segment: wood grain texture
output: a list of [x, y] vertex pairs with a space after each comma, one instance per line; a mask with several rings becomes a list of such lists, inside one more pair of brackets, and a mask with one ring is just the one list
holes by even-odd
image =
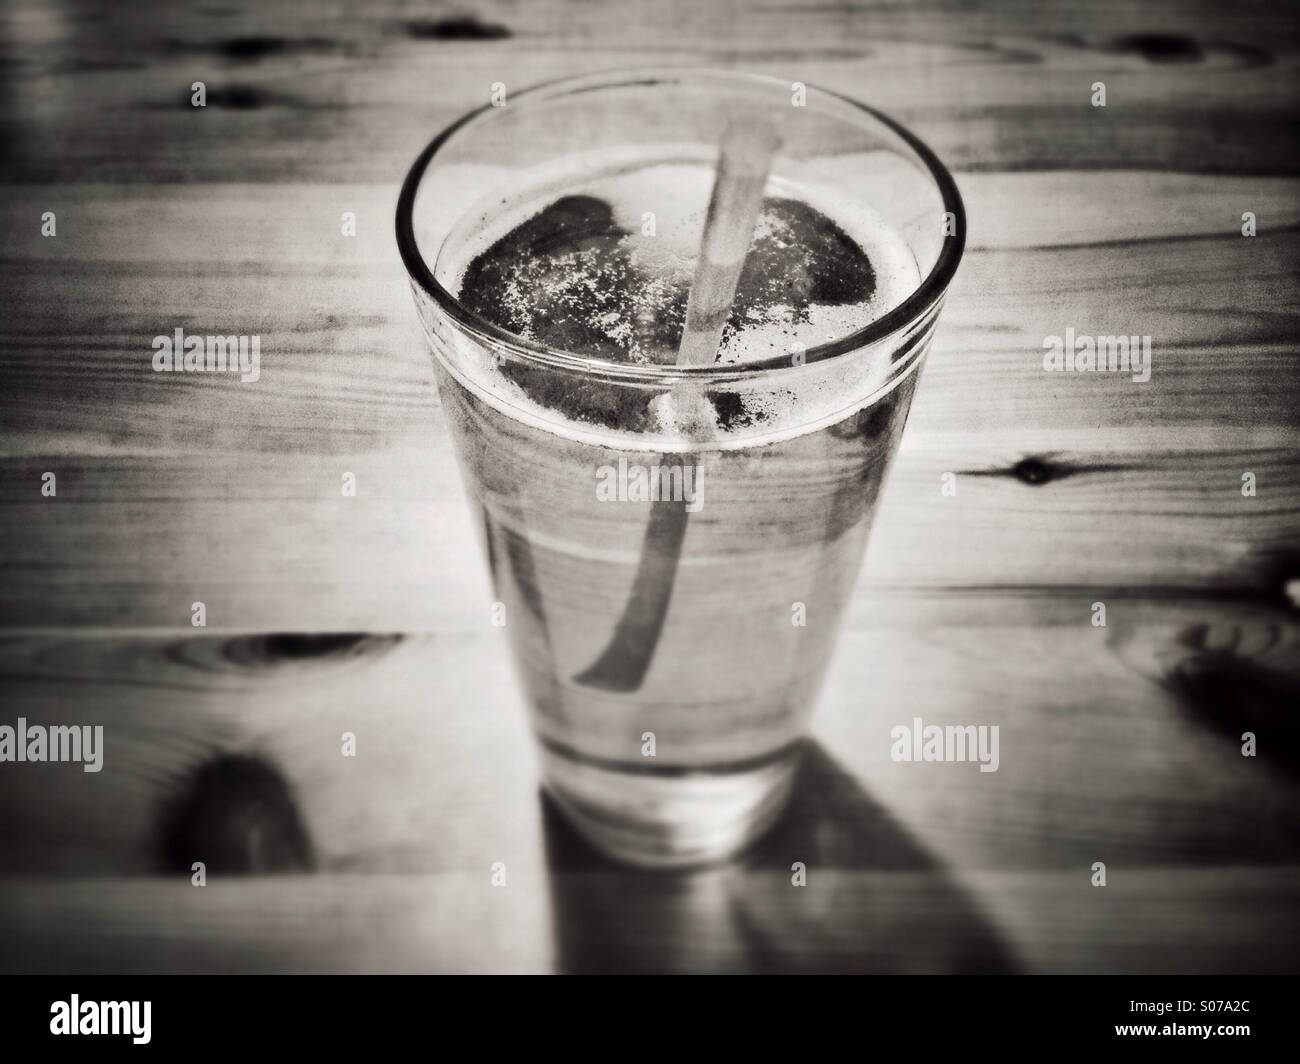
[[[281, 457], [227, 455], [10, 458], [0, 469], [8, 543], [0, 567], [6, 590], [0, 622], [17, 629], [70, 625], [188, 628], [193, 601], [206, 603], [209, 625], [224, 629], [477, 631], [488, 622], [492, 596], [448, 440], [433, 437], [425, 451]], [[1300, 577], [1300, 468], [1286, 447], [1163, 452], [1127, 446], [1108, 450], [1043, 449], [1030, 467], [1021, 449], [928, 443], [920, 430], [906, 441], [883, 497], [857, 594], [865, 602], [875, 590], [1000, 586], [1076, 588], [1096, 596], [1161, 588], [1216, 591], [1283, 603], [1287, 583]], [[57, 469], [59, 497], [40, 497], [41, 473]], [[1260, 493], [1252, 499], [1241, 495], [1241, 471], [1255, 472]], [[942, 475], [957, 471], [957, 497], [941, 495]], [[356, 475], [356, 498], [339, 493], [344, 471]]]
[[[1058, 9], [1014, 0], [877, 2], [365, 4], [123, 5], [17, 2], [0, 14], [0, 280], [0, 696], [5, 718], [105, 725], [106, 767], [0, 765], [0, 968], [7, 971], [1294, 971], [1299, 868], [1300, 378], [1295, 280], [1300, 266], [1300, 32], [1284, 4], [1091, 0]], [[615, 66], [701, 63], [774, 74], [861, 97], [915, 129], [955, 171], [970, 215], [967, 254], [947, 304], [836, 652], [791, 815], [739, 864], [662, 884], [606, 865], [574, 842], [538, 797], [535, 757], [506, 654], [391, 227], [397, 185], [420, 146], [490, 90]], [[237, 851], [206, 889], [188, 886], [186, 833], [167, 835], [167, 815], [201, 768], [251, 754], [275, 771], [310, 843], [315, 875], [244, 876]], [[262, 336], [261, 381], [153, 374], [150, 339], [176, 329]], [[892, 762], [888, 730], [911, 717], [1001, 725], [1002, 767]], [[1152, 336], [1152, 381], [1043, 372], [1043, 341], [1064, 332]], [[207, 603], [209, 630], [188, 626], [194, 600]], [[809, 887], [790, 887], [791, 862], [808, 863]], [[209, 107], [188, 106], [193, 81], [206, 81]], [[1240, 757], [1242, 732], [1258, 734], [1259, 757]], [[508, 887], [490, 886], [491, 862], [507, 862]], [[358, 758], [339, 756], [343, 731], [358, 735]], [[357, 237], [339, 235], [340, 212], [356, 212]], [[57, 213], [58, 237], [40, 235], [42, 212]], [[1106, 889], [1088, 882], [1097, 860], [1109, 865]], [[1094, 81], [1107, 83], [1107, 107], [1089, 105]], [[44, 472], [57, 473], [58, 497], [40, 496]], [[1095, 601], [1107, 603], [1107, 628], [1089, 624]], [[342, 473], [357, 475], [357, 497], [340, 496]], [[957, 473], [957, 497], [939, 493], [943, 473]], [[1241, 496], [1242, 473], [1256, 473], [1257, 496]]]
[[[800, 891], [790, 886], [788, 874], [737, 870], [701, 874], [672, 892], [652, 891], [626, 874], [582, 871], [519, 878], [517, 885], [494, 889], [483, 874], [324, 876], [235, 882], [198, 891], [185, 885], [138, 879], [94, 879], [63, 882], [12, 880], [0, 883], [0, 903], [12, 916], [0, 958], [0, 971], [115, 973], [547, 972], [746, 972], [765, 967], [790, 972], [958, 973], [1047, 971], [1100, 974], [1194, 973], [1219, 975], [1292, 972], [1297, 937], [1277, 927], [1293, 909], [1300, 867], [1139, 871], [1104, 894], [1061, 874], [972, 873], [957, 887], [940, 873], [830, 869]], [[992, 901], [973, 910], [971, 896]]]
[[[1104, 854], [1131, 863], [1300, 860], [1300, 835], [1294, 820], [1296, 743], [1290, 705], [1300, 690], [1300, 627], [1274, 609], [1209, 600], [1112, 599], [1106, 629], [1091, 628], [1088, 596], [985, 594], [950, 609], [951, 596], [886, 598], [855, 614], [839, 641], [813, 732], [821, 747], [805, 789], [822, 797], [817, 816], [842, 826], [887, 817], [909, 838], [956, 867], [1084, 867]], [[296, 793], [324, 870], [437, 871], [489, 866], [495, 855], [535, 851], [536, 773], [522, 699], [505, 664], [505, 633], [485, 622], [472, 632], [390, 637], [231, 634], [226, 636], [30, 635], [0, 642], [0, 691], [32, 723], [72, 720], [105, 726], [106, 765], [98, 774], [74, 766], [9, 766], [9, 797], [33, 812], [0, 826], [0, 861], [9, 870], [77, 870], [98, 847], [95, 870], [116, 874], [146, 872], [158, 863], [157, 820], [185, 776], [221, 753], [256, 752], [278, 767]], [[896, 763], [890, 759], [890, 728], [913, 718], [998, 724], [1004, 736], [999, 771], [983, 774], [970, 765]], [[854, 837], [840, 847], [842, 859], [871, 864], [875, 839]], [[1241, 731], [1259, 734], [1260, 757], [1240, 757]], [[340, 756], [344, 732], [357, 735], [357, 758]]]
[[[1293, 21], [1282, 7], [1260, 2], [1226, 11], [1209, 0], [1192, 4], [1091, 2], [1043, 10], [1017, 0], [983, 3], [691, 3], [547, 3], [472, 4], [483, 24], [504, 27], [510, 35], [478, 40], [438, 40], [437, 21], [465, 8], [378, 3], [358, 14], [351, 4], [313, 5], [309, 29], [294, 5], [167, 12], [161, 20], [151, 6], [74, 4], [58, 15], [25, 3], [10, 16], [4, 75], [20, 106], [5, 122], [13, 150], [0, 176], [29, 182], [61, 178], [183, 182], [229, 180], [387, 181], [407, 164], [431, 133], [488, 97], [493, 81], [519, 87], [586, 71], [652, 64], [734, 66], [825, 86], [868, 101], [923, 132], [941, 156], [960, 170], [1135, 168], [1224, 173], [1297, 174], [1300, 152], [1288, 124], [1298, 80]], [[198, 79], [210, 85], [213, 102], [198, 115], [189, 105], [190, 85]], [[1098, 113], [1087, 102], [1094, 80], [1108, 82], [1109, 106]], [[280, 45], [253, 55], [234, 44], [250, 36], [274, 38]]]
[[[200, 597], [225, 626], [402, 628], [444, 624], [479, 608], [468, 589], [481, 587], [460, 486], [407, 289], [388, 231], [391, 189], [278, 187], [253, 194], [247, 186], [187, 191], [70, 185], [59, 239], [43, 239], [32, 225], [15, 249], [28, 257], [11, 269], [17, 298], [0, 348], [9, 394], [0, 412], [9, 460], [0, 469], [0, 569], [11, 592], [0, 611], [3, 625], [174, 623]], [[867, 584], [957, 586], [983, 583], [1214, 586], [1275, 593], [1299, 570], [1295, 447], [1300, 375], [1294, 355], [1295, 183], [1277, 180], [1258, 186], [1206, 177], [964, 175], [973, 242], [929, 362], [875, 538]], [[177, 328], [261, 333], [264, 373], [258, 382], [152, 373], [150, 338]], [[1043, 336], [1150, 330], [1155, 370], [1148, 385], [1118, 376], [1043, 373]], [[1074, 473], [1043, 485], [979, 474], [1010, 469], [1029, 456]], [[1251, 201], [1281, 230], [1243, 239], [1224, 204]], [[1152, 536], [1152, 514], [1180, 517], [1136, 565], [1112, 544]], [[8, 222], [37, 211], [34, 190], [15, 185]], [[356, 209], [360, 227], [356, 242], [335, 235], [340, 210]], [[92, 563], [49, 587], [56, 561], [75, 556]], [[192, 544], [202, 569], [184, 551], [151, 551], [151, 539]], [[939, 496], [942, 473], [963, 474], [957, 499]], [[40, 496], [41, 473], [59, 476], [58, 500]], [[358, 476], [357, 499], [338, 495], [343, 472]], [[1256, 473], [1259, 496], [1241, 497], [1241, 474]], [[440, 579], [463, 591], [452, 607]]]

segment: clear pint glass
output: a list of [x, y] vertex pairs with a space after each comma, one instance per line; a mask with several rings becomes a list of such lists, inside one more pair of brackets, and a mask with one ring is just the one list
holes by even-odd
[[[723, 859], [759, 835], [779, 815], [791, 787], [816, 694], [861, 563], [873, 514], [963, 242], [964, 212], [953, 180], [932, 153], [908, 131], [859, 103], [797, 83], [716, 71], [654, 70], [587, 76], [502, 96], [442, 132], [415, 161], [398, 201], [397, 236], [432, 352], [436, 378], [540, 748], [544, 784], [575, 829], [617, 859], [672, 868]], [[712, 366], [678, 366], [674, 359], [723, 132], [745, 121], [768, 123], [781, 138], [722, 346]]]

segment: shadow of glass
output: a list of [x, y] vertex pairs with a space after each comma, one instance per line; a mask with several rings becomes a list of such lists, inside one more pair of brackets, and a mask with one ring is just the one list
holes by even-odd
[[651, 872], [622, 866], [597, 853], [568, 827], [550, 799], [543, 795], [544, 823], [558, 965], [562, 971], [581, 973], [652, 972], [782, 973], [883, 972], [1007, 973], [1018, 969], [1013, 957], [977, 904], [930, 855], [817, 744], [808, 745], [787, 813], [768, 835], [746, 853], [725, 865], [678, 873]]

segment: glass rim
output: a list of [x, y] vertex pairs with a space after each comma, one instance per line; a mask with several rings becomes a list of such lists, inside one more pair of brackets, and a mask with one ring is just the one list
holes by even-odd
[[[628, 380], [663, 381], [721, 376], [736, 380], [775, 370], [789, 370], [870, 347], [922, 320], [941, 302], [963, 255], [966, 229], [964, 205], [952, 174], [925, 143], [894, 119], [848, 96], [808, 84], [807, 90], [843, 104], [888, 128], [918, 157], [938, 189], [945, 212], [955, 216], [955, 234], [945, 238], [932, 269], [898, 306], [849, 335], [806, 349], [797, 363], [788, 354], [740, 362], [681, 367], [674, 363], [633, 363], [593, 357], [529, 340], [501, 328], [471, 310], [439, 283], [419, 248], [413, 222], [415, 201], [429, 165], [453, 136], [467, 126], [502, 110], [490, 103], [468, 111], [437, 134], [417, 156], [404, 179], [396, 205], [396, 239], [409, 278], [463, 329], [524, 359], [556, 368]], [[548, 80], [513, 94], [512, 100], [559, 97], [597, 89], [645, 86], [710, 78], [786, 89], [789, 83], [774, 76], [707, 67], [682, 66], [633, 68]]]

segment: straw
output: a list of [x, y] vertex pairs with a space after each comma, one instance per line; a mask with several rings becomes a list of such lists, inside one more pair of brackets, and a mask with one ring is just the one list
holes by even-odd
[[689, 295], [685, 326], [676, 361], [679, 366], [707, 366], [715, 362], [723, 331], [730, 315], [736, 288], [753, 235], [778, 139], [772, 127], [765, 122], [747, 124], [731, 123], [722, 135], [715, 182], [705, 222], [700, 254]]
[[[692, 282], [683, 334], [675, 362], [679, 366], [706, 366], [715, 362], [722, 334], [730, 314], [736, 288], [753, 235], [778, 139], [774, 129], [764, 121], [746, 125], [729, 124], [721, 139], [717, 172], [704, 227], [700, 256]], [[653, 503], [631, 592], [608, 644], [594, 664], [574, 677], [579, 684], [625, 694], [640, 688], [662, 632], [679, 562], [689, 514], [683, 501], [669, 499]], [[674, 390], [674, 400], [681, 414], [691, 405], [704, 406], [704, 394], [700, 388], [683, 384]], [[692, 455], [680, 455], [669, 460], [684, 465], [695, 462]]]

